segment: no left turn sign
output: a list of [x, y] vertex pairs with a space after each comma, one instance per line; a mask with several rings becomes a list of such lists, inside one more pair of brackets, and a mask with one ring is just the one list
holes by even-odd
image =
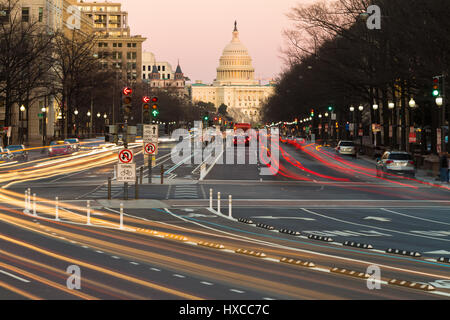
[[147, 143], [146, 145], [145, 143], [144, 149], [146, 154], [152, 155], [156, 155], [157, 151], [157, 145], [153, 143]]
[[125, 149], [121, 151], [120, 150], [119, 157], [119, 161], [122, 163], [126, 163], [124, 164], [131, 163], [133, 159], [133, 154], [131, 150]]

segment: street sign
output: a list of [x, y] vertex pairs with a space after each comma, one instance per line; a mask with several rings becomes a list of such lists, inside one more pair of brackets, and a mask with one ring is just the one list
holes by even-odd
[[119, 156], [119, 162], [127, 164], [132, 162], [133, 158], [133, 154], [131, 150], [125, 149], [124, 149], [120, 151]]
[[119, 163], [117, 167], [117, 181], [120, 182], [135, 182], [136, 180], [136, 164], [129, 164]]
[[144, 125], [143, 128], [143, 139], [145, 144], [148, 143], [157, 143], [158, 141], [159, 133], [159, 129], [158, 125]]
[[156, 143], [146, 143], [144, 146], [144, 150], [145, 154], [152, 155], [157, 155], [158, 151], [158, 144]]

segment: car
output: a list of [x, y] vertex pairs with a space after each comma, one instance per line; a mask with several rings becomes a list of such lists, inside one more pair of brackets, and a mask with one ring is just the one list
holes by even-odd
[[73, 151], [72, 147], [71, 147], [70, 143], [63, 141], [52, 141], [48, 150], [48, 156], [54, 156], [67, 155], [72, 153]]
[[78, 138], [68, 138], [70, 139], [66, 139], [63, 141], [69, 143], [74, 152], [75, 152], [79, 151], [80, 147], [80, 143]]
[[339, 141], [339, 142], [336, 148], [335, 147], [336, 153], [337, 153], [341, 155], [350, 155], [354, 157], [356, 157], [357, 154], [355, 145], [353, 141]]
[[3, 161], [8, 161], [12, 159], [13, 157], [12, 153], [9, 150], [2, 147], [0, 147], [0, 160]]
[[8, 145], [5, 149], [11, 152], [12, 156], [11, 158], [15, 160], [22, 160], [27, 161], [28, 159], [28, 153], [24, 145], [10, 145], [9, 147]]
[[378, 177], [383, 177], [387, 174], [402, 175], [413, 177], [415, 177], [415, 169], [414, 162], [412, 156], [408, 152], [398, 151], [386, 151], [381, 158], [377, 159], [376, 169]]

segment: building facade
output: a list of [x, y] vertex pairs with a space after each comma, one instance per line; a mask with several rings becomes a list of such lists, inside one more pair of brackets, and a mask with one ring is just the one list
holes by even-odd
[[192, 86], [192, 98], [193, 102], [212, 102], [217, 108], [222, 104], [227, 105], [229, 114], [238, 122], [248, 122], [254, 124], [259, 122], [261, 118], [261, 108], [263, 104], [274, 92], [274, 87], [272, 84], [266, 85], [260, 85], [258, 81], [254, 77], [255, 70], [252, 65], [252, 60], [246, 48], [239, 39], [239, 34], [236, 22], [232, 35], [232, 40], [224, 49], [219, 61], [219, 66], [217, 69], [217, 76], [212, 85], [208, 85], [204, 84], [200, 81], [196, 81]]
[[140, 82], [142, 78], [142, 43], [147, 39], [139, 35], [131, 35], [128, 23], [128, 12], [122, 10], [121, 3], [101, 2], [89, 2], [79, 1], [78, 6], [79, 10], [93, 20], [95, 34], [99, 37], [97, 44], [97, 53], [99, 58], [105, 69], [110, 68], [114, 70], [120, 71], [121, 79], [126, 81], [130, 86], [135, 82]]

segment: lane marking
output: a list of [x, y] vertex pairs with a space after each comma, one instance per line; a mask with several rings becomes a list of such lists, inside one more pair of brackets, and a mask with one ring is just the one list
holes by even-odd
[[242, 294], [246, 292], [240, 290], [234, 289], [230, 289], [230, 291], [241, 294]]
[[111, 258], [116, 259], [121, 259], [119, 257], [115, 256], [111, 256]]
[[185, 276], [178, 274], [173, 274], [174, 277], [183, 278], [187, 278]]
[[139, 263], [131, 261], [130, 264], [137, 265], [139, 265]]
[[425, 221], [434, 223], [446, 225], [450, 225], [450, 223], [447, 223], [439, 221], [429, 219], [413, 216], [406, 214], [401, 213], [391, 210], [383, 208], [380, 208], [381, 210], [395, 214], [411, 218]]
[[209, 282], [203, 281], [199, 283], [206, 285], [211, 286], [213, 285], [213, 284]]
[[300, 208], [300, 210], [307, 212], [313, 215], [319, 216], [324, 218], [348, 224], [356, 225], [365, 227], [377, 229], [385, 231], [393, 232], [406, 235], [420, 237], [425, 238], [442, 241], [450, 242], [450, 240], [431, 237], [429, 236], [420, 235], [396, 230], [389, 229], [373, 226], [348, 221], [320, 214], [304, 208]]
[[152, 270], [158, 272], [162, 271], [161, 270], [156, 268], [149, 268]]
[[101, 250], [96, 250], [97, 253], [102, 254], [105, 252], [99, 251]]
[[0, 273], [4, 274], [11, 277], [23, 282], [27, 283], [31, 282], [30, 281], [17, 276], [6, 271], [2, 270], [0, 270]]

